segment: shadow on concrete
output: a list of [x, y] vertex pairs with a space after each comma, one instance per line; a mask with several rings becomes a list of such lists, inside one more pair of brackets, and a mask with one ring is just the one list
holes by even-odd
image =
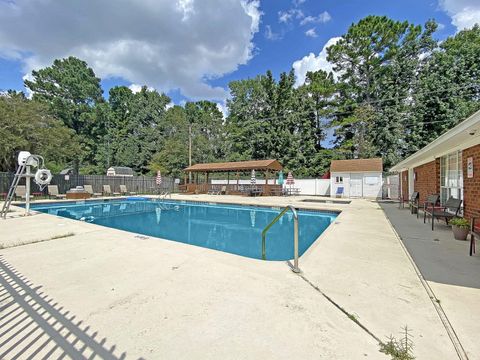
[[0, 255], [0, 359], [91, 359], [100, 359], [119, 360], [127, 358], [125, 352], [115, 356], [116, 348], [115, 344], [107, 349], [106, 338], [102, 338], [82, 322], [44, 293], [40, 291], [40, 286], [35, 287]]
[[480, 288], [480, 256], [469, 256], [469, 241], [454, 240], [451, 228], [442, 221], [435, 224], [435, 228], [433, 232], [429, 223], [423, 224], [423, 211], [418, 218], [407, 209], [399, 209], [398, 204], [386, 203], [379, 203], [383, 210], [402, 240], [408, 251], [426, 280], [447, 284], [475, 288]]

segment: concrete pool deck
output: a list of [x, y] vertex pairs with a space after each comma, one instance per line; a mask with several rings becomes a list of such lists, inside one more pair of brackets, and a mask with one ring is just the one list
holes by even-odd
[[[432, 301], [401, 242], [378, 204], [367, 200], [354, 200], [349, 204], [337, 204], [302, 202], [306, 197], [277, 198], [273, 197], [249, 198], [233, 196], [173, 195], [177, 199], [276, 206], [290, 204], [305, 208], [343, 211], [337, 219], [300, 259], [301, 275], [293, 274], [285, 262], [267, 262], [170, 241], [141, 237], [131, 233], [44, 214], [22, 217], [15, 213], [9, 214], [9, 219], [0, 222], [1, 245], [6, 248], [0, 250], [0, 358], [26, 358], [36, 351], [34, 358], [41, 358], [48, 353], [77, 358], [95, 353], [99, 358], [158, 359], [294, 358], [311, 359], [389, 359], [379, 349], [377, 338], [383, 341], [391, 334], [399, 338], [403, 325], [411, 328], [416, 358], [455, 359], [458, 355]], [[471, 316], [469, 309], [457, 308], [456, 312]], [[473, 357], [476, 349], [465, 349]]]

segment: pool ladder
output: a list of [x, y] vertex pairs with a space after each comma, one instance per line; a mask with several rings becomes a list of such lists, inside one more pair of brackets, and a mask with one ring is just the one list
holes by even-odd
[[290, 210], [293, 214], [294, 220], [294, 265], [292, 269], [293, 272], [297, 273], [301, 272], [298, 266], [298, 214], [296, 210], [292, 205], [288, 205], [266, 226], [262, 232], [262, 259], [266, 261], [266, 235], [268, 231], [284, 214]]

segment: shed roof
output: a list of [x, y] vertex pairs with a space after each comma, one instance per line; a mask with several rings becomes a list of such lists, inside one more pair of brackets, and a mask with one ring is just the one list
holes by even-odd
[[382, 158], [371, 158], [369, 159], [362, 159], [340, 160], [332, 160], [330, 168], [330, 173], [337, 172], [383, 172], [383, 165]]
[[255, 160], [249, 161], [227, 162], [212, 163], [196, 164], [186, 168], [185, 171], [190, 172], [221, 172], [236, 171], [257, 170], [262, 171], [269, 170], [278, 171], [283, 169], [282, 165], [277, 160], [273, 159], [269, 159], [267, 160]]
[[114, 167], [110, 167], [107, 171], [114, 171], [116, 175], [133, 175], [134, 173], [133, 169], [129, 167], [113, 166]]

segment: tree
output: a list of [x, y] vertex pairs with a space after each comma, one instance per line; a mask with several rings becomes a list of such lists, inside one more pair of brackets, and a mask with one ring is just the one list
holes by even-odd
[[[360, 135], [354, 132], [367, 128], [362, 122], [365, 117], [355, 118], [359, 113], [353, 111], [359, 106], [369, 106], [374, 115], [372, 120], [375, 133], [368, 139], [372, 144], [363, 144], [369, 148], [375, 148], [376, 155], [383, 157], [386, 167], [396, 162], [404, 155], [405, 143], [402, 123], [405, 119], [402, 114], [409, 101], [409, 95], [422, 62], [422, 58], [436, 45], [431, 36], [437, 27], [433, 21], [428, 21], [424, 28], [409, 23], [396, 21], [383, 16], [367, 16], [356, 24], [352, 24], [345, 35], [335, 44], [327, 49], [328, 55], [327, 59], [334, 64], [334, 70], [339, 74], [340, 106], [334, 124], [339, 126], [339, 136], [336, 143], [345, 149], [351, 147], [351, 141]], [[358, 156], [353, 149], [350, 156]], [[360, 136], [365, 142], [367, 138]]]
[[26, 99], [22, 93], [18, 94], [11, 93], [0, 97], [0, 171], [14, 171], [16, 163], [15, 152], [22, 150], [41, 155], [45, 158], [47, 167], [54, 172], [59, 171], [69, 165], [79, 150], [79, 145], [72, 130], [68, 129], [61, 121], [54, 118], [47, 107], [39, 102]]
[[411, 129], [412, 138], [409, 154], [416, 151], [476, 111], [480, 109], [480, 54], [480, 26], [476, 25], [471, 29], [462, 31], [444, 41], [425, 61], [425, 65], [420, 73], [418, 84], [413, 95], [414, 100], [413, 111], [417, 125]]
[[165, 126], [164, 121], [166, 110], [166, 106], [170, 101], [169, 97], [154, 90], [149, 90], [145, 85], [139, 92], [134, 94], [125, 86], [111, 88], [109, 100], [112, 112], [111, 121], [108, 122], [105, 141], [108, 145], [109, 161], [112, 165], [132, 167], [136, 172], [145, 173], [149, 171], [149, 164], [153, 156], [163, 145], [164, 138], [163, 134]]
[[77, 171], [83, 162], [90, 166], [94, 158], [93, 154], [97, 149], [98, 133], [91, 134], [92, 128], [96, 130], [101, 129], [105, 124], [93, 124], [92, 121], [101, 121], [105, 118], [97, 113], [92, 113], [94, 108], [103, 101], [100, 79], [96, 77], [92, 69], [88, 67], [87, 63], [75, 57], [54, 60], [52, 66], [31, 72], [33, 80], [25, 80], [25, 86], [33, 92], [33, 100], [47, 104], [52, 114], [58, 119], [62, 120], [65, 125], [75, 131], [82, 145], [74, 162], [74, 167]]
[[31, 90], [33, 94], [33, 99], [49, 104], [54, 115], [59, 119], [63, 120], [66, 125], [74, 130], [79, 135], [83, 129], [82, 113], [88, 111], [97, 103], [103, 101], [102, 94], [102, 90], [100, 86], [100, 79], [96, 77], [94, 71], [88, 67], [87, 63], [75, 57], [69, 57], [65, 59], [54, 60], [53, 65], [36, 71], [32, 71], [32, 76], [33, 80], [25, 80], [25, 86]]
[[167, 110], [164, 123], [164, 133], [165, 141], [159, 151], [154, 154], [149, 164], [149, 168], [153, 173], [159, 170], [166, 175], [179, 178], [182, 174], [184, 168], [188, 167], [188, 150], [189, 122], [188, 122], [185, 109], [179, 106], [174, 106]]

